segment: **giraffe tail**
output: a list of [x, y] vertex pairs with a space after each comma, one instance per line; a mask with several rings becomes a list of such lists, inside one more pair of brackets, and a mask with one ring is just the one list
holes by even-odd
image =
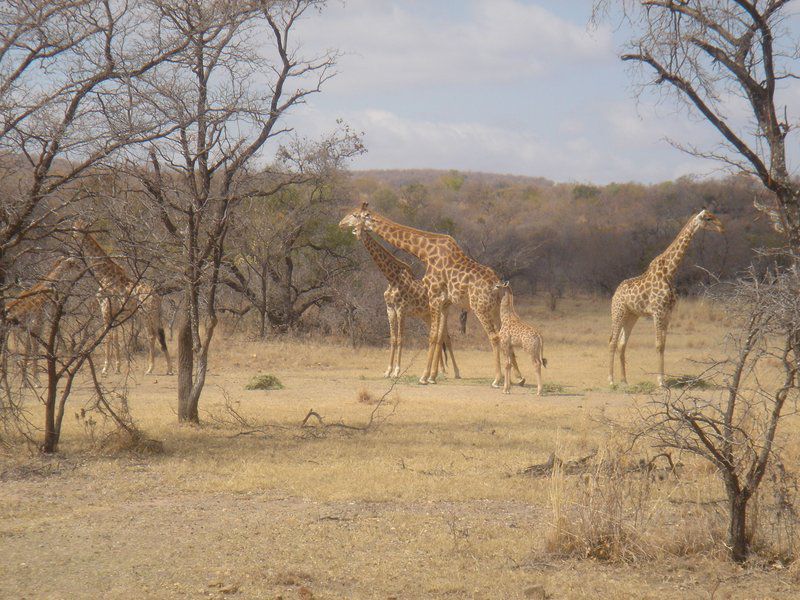
[[547, 360], [543, 355], [544, 350], [543, 349], [543, 341], [540, 337], [540, 357], [542, 365], [546, 368], [547, 366]]
[[445, 367], [449, 367], [448, 363], [447, 346], [445, 341], [442, 341], [442, 350], [441, 350], [443, 357], [443, 362]]
[[162, 351], [166, 353], [167, 352], [167, 348], [165, 336], [165, 332], [163, 328], [164, 327], [159, 327], [158, 330], [158, 336]]

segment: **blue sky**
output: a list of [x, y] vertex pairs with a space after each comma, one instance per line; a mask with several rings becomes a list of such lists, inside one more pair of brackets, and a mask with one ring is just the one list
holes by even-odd
[[633, 79], [618, 57], [624, 33], [607, 24], [590, 28], [592, 0], [397, 0], [332, 0], [324, 11], [302, 21], [297, 34], [306, 55], [335, 47], [343, 52], [335, 79], [291, 116], [291, 125], [309, 137], [331, 130], [339, 117], [363, 134], [369, 152], [353, 161], [352, 168], [427, 168], [475, 170], [545, 177], [566, 182], [658, 181], [674, 179], [682, 175], [718, 173], [719, 165], [686, 155], [666, 142], [665, 137], [713, 148], [717, 135], [707, 124], [689, 119], [671, 103], [658, 103], [653, 94], [635, 100]]

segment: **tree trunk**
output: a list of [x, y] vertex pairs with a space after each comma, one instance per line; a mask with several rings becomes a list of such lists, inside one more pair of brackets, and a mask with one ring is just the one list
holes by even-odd
[[178, 416], [179, 422], [199, 423], [197, 408], [197, 403], [192, 401], [194, 355], [193, 340], [190, 314], [184, 314], [181, 318], [178, 329]]
[[54, 453], [57, 449], [60, 433], [56, 423], [56, 412], [57, 382], [55, 370], [55, 361], [52, 353], [48, 353], [47, 363], [48, 375], [48, 381], [45, 402], [45, 425], [44, 440], [41, 448], [43, 453], [49, 454]]
[[266, 312], [266, 307], [259, 309], [259, 338], [262, 340], [266, 338], [266, 321], [267, 317]]
[[749, 549], [749, 541], [746, 534], [746, 517], [747, 499], [740, 495], [730, 496], [730, 517], [728, 537], [728, 544], [730, 549], [731, 557], [734, 561], [740, 563], [745, 561], [747, 557]]

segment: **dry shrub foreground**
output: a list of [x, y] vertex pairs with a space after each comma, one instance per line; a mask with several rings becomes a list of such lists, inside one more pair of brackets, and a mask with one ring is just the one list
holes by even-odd
[[[796, 598], [800, 592], [800, 565], [792, 560], [797, 542], [793, 484], [775, 474], [758, 496], [756, 556], [743, 568], [724, 559], [723, 492], [714, 472], [684, 456], [667, 459], [641, 448], [632, 449], [608, 421], [628, 422], [648, 397], [609, 390], [606, 384], [607, 301], [565, 301], [554, 314], [537, 305], [522, 312], [544, 331], [550, 394], [540, 398], [516, 386], [509, 397], [487, 386], [492, 371], [489, 351], [475, 349], [476, 333], [454, 339], [464, 379], [421, 388], [404, 378], [386, 395], [390, 383], [380, 378], [387, 355], [382, 349], [355, 349], [295, 339], [260, 343], [232, 339], [215, 355], [199, 428], [175, 426], [175, 377], [133, 375], [129, 387], [129, 407], [142, 432], [163, 443], [163, 451], [122, 452], [109, 445], [102, 419], [80, 415], [80, 395], [74, 398], [58, 458], [4, 456], [0, 465], [0, 554], [3, 558], [0, 597], [52, 598], [213, 597], [260, 598]], [[667, 371], [676, 375], [698, 371], [696, 361], [718, 352], [727, 325], [711, 306], [687, 301], [679, 306], [668, 342]], [[641, 323], [628, 349], [632, 383], [652, 381], [648, 369], [655, 364], [651, 328]], [[792, 471], [800, 453], [798, 418], [788, 417], [780, 437], [787, 469]], [[258, 373], [276, 374], [284, 389], [246, 392], [245, 386]], [[410, 374], [419, 371], [423, 357], [412, 347], [405, 354]]]

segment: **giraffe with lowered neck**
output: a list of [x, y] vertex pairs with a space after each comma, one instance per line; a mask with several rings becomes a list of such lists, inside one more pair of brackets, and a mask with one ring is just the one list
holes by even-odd
[[[421, 384], [435, 383], [446, 325], [449, 306], [456, 305], [473, 310], [489, 338], [494, 354], [495, 377], [492, 386], [498, 388], [501, 376], [499, 337], [499, 315], [500, 295], [494, 287], [500, 280], [491, 268], [478, 263], [467, 256], [451, 236], [423, 231], [398, 224], [380, 215], [370, 212], [366, 201], [361, 208], [344, 217], [340, 223], [340, 227], [360, 228], [374, 233], [390, 244], [419, 258], [428, 267], [424, 279], [427, 288], [430, 316], [429, 345], [425, 371], [419, 380]], [[517, 378], [522, 379], [517, 368]]]
[[[157, 339], [164, 354], [167, 366], [166, 374], [173, 374], [172, 365], [163, 327], [161, 298], [151, 286], [141, 281], [136, 281], [128, 275], [127, 271], [113, 260], [89, 231], [86, 223], [78, 221], [74, 225], [82, 252], [99, 284], [98, 300], [104, 323], [108, 328], [116, 318], [124, 318], [141, 309], [148, 338], [148, 361], [145, 373], [150, 375], [154, 367], [156, 341]], [[102, 373], [106, 373], [113, 359], [115, 372], [120, 373], [120, 348], [118, 327], [110, 328], [105, 341], [105, 355]]]
[[[398, 377], [401, 371], [404, 325], [405, 316], [413, 316], [419, 318], [430, 326], [431, 318], [427, 288], [424, 282], [414, 278], [410, 266], [393, 255], [368, 233], [357, 227], [354, 231], [355, 236], [361, 240], [376, 265], [390, 283], [384, 293], [390, 329], [390, 361], [384, 377]], [[460, 373], [453, 352], [451, 339], [445, 325], [443, 343], [444, 347], [443, 351], [449, 351], [455, 378], [460, 379]]]
[[689, 220], [665, 251], [652, 260], [647, 270], [640, 276], [624, 280], [618, 287], [613, 296], [611, 306], [612, 330], [609, 342], [610, 355], [609, 368], [609, 382], [614, 385], [614, 359], [616, 350], [619, 349], [622, 383], [627, 383], [625, 357], [625, 351], [632, 329], [640, 316], [652, 316], [655, 330], [655, 339], [658, 358], [658, 384], [664, 387], [664, 351], [667, 331], [671, 313], [677, 299], [674, 287], [674, 281], [677, 271], [694, 236], [699, 230], [713, 230], [721, 233], [725, 230], [719, 219], [709, 211], [704, 209]]
[[[54, 296], [59, 284], [65, 280], [70, 273], [79, 269], [80, 263], [75, 257], [62, 257], [57, 259], [50, 271], [36, 284], [23, 292], [16, 298], [6, 304], [6, 322], [15, 327], [12, 331], [16, 340], [17, 348], [22, 347], [22, 356], [21, 367], [23, 379], [28, 381], [27, 372], [28, 364], [32, 363], [33, 382], [38, 382], [38, 362], [39, 354], [35, 347], [41, 336], [42, 330], [47, 318], [46, 310], [49, 303], [54, 300]], [[24, 338], [24, 343], [20, 338]]]

